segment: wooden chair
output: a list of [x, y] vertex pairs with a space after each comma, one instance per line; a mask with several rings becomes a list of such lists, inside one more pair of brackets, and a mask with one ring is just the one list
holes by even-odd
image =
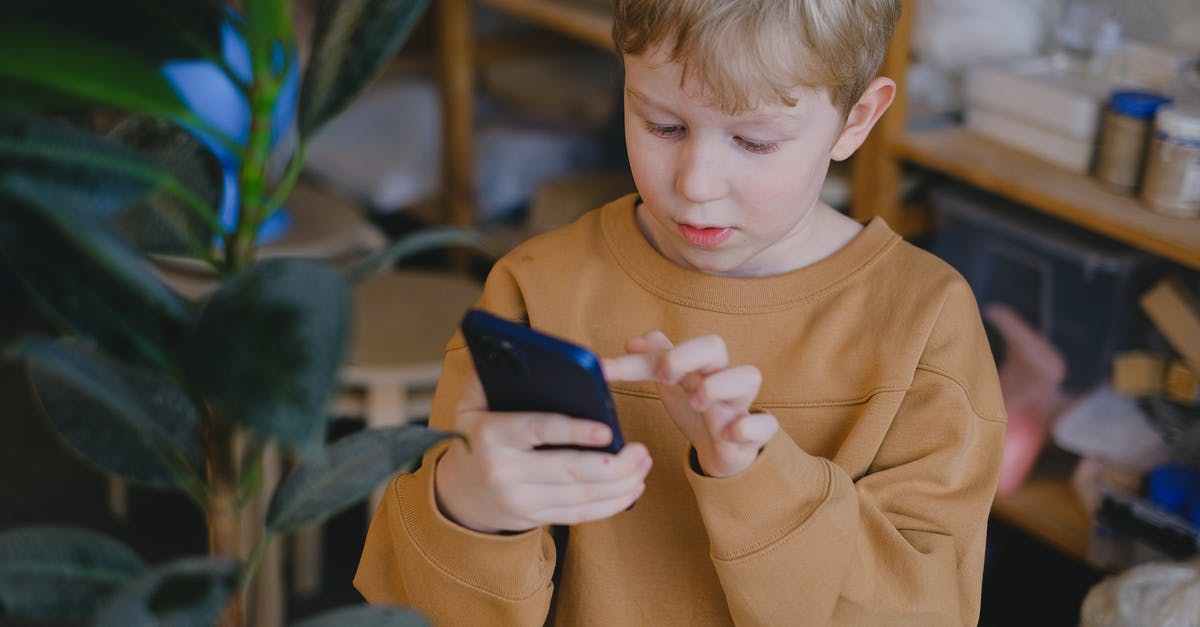
[[[332, 408], [334, 416], [363, 418], [367, 429], [403, 424], [427, 416], [432, 404], [432, 394], [441, 370], [445, 344], [456, 330], [463, 313], [478, 300], [483, 288], [478, 282], [457, 274], [421, 271], [391, 270], [369, 278], [357, 286], [354, 293], [354, 314], [350, 354], [340, 373], [342, 388]], [[298, 532], [292, 537], [293, 590], [300, 595], [320, 590], [322, 565], [320, 529], [315, 526]], [[381, 486], [372, 493], [368, 503], [368, 512], [373, 512], [382, 498], [385, 488]]]

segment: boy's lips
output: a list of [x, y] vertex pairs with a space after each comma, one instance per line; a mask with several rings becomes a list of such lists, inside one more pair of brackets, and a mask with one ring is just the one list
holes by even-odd
[[736, 230], [730, 227], [704, 227], [681, 223], [677, 223], [677, 228], [684, 239], [692, 245], [705, 248], [715, 248], [730, 238]]

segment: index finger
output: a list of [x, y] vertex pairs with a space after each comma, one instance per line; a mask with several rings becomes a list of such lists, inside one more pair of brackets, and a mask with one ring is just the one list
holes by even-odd
[[646, 354], [631, 354], [612, 358], [602, 358], [600, 362], [605, 379], [610, 382], [621, 381], [653, 381], [657, 379], [656, 373], [657, 356]]
[[729, 358], [727, 348], [722, 337], [715, 335], [708, 335], [690, 339], [678, 344], [662, 356], [657, 368], [657, 379], [665, 383], [677, 383], [687, 375], [694, 372], [705, 375], [721, 370], [729, 366]]

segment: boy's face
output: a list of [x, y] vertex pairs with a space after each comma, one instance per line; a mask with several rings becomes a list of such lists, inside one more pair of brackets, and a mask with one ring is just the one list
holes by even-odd
[[813, 246], [821, 246], [821, 225], [830, 223], [818, 213], [832, 210], [819, 204], [818, 197], [831, 158], [845, 158], [858, 144], [846, 151], [841, 140], [844, 116], [832, 103], [825, 91], [797, 91], [798, 102], [790, 107], [781, 102], [730, 117], [701, 95], [699, 85], [691, 79], [683, 83], [683, 64], [669, 61], [660, 45], [639, 56], [625, 56], [625, 125], [627, 148], [633, 176], [644, 204], [638, 210], [639, 225], [652, 244], [667, 258], [684, 267], [712, 274], [735, 276], [765, 276], [786, 272], [803, 265]]

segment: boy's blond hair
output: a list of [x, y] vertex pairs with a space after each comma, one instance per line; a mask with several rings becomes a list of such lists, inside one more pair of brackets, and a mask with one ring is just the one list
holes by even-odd
[[706, 96], [728, 113], [739, 113], [753, 108], [772, 95], [791, 107], [796, 101], [792, 95], [796, 88], [828, 88], [833, 104], [846, 113], [878, 72], [900, 13], [902, 0], [614, 0], [614, 41], [621, 56], [641, 54], [660, 44], [672, 45], [668, 50], [671, 60], [685, 63], [685, 78], [698, 78]]

